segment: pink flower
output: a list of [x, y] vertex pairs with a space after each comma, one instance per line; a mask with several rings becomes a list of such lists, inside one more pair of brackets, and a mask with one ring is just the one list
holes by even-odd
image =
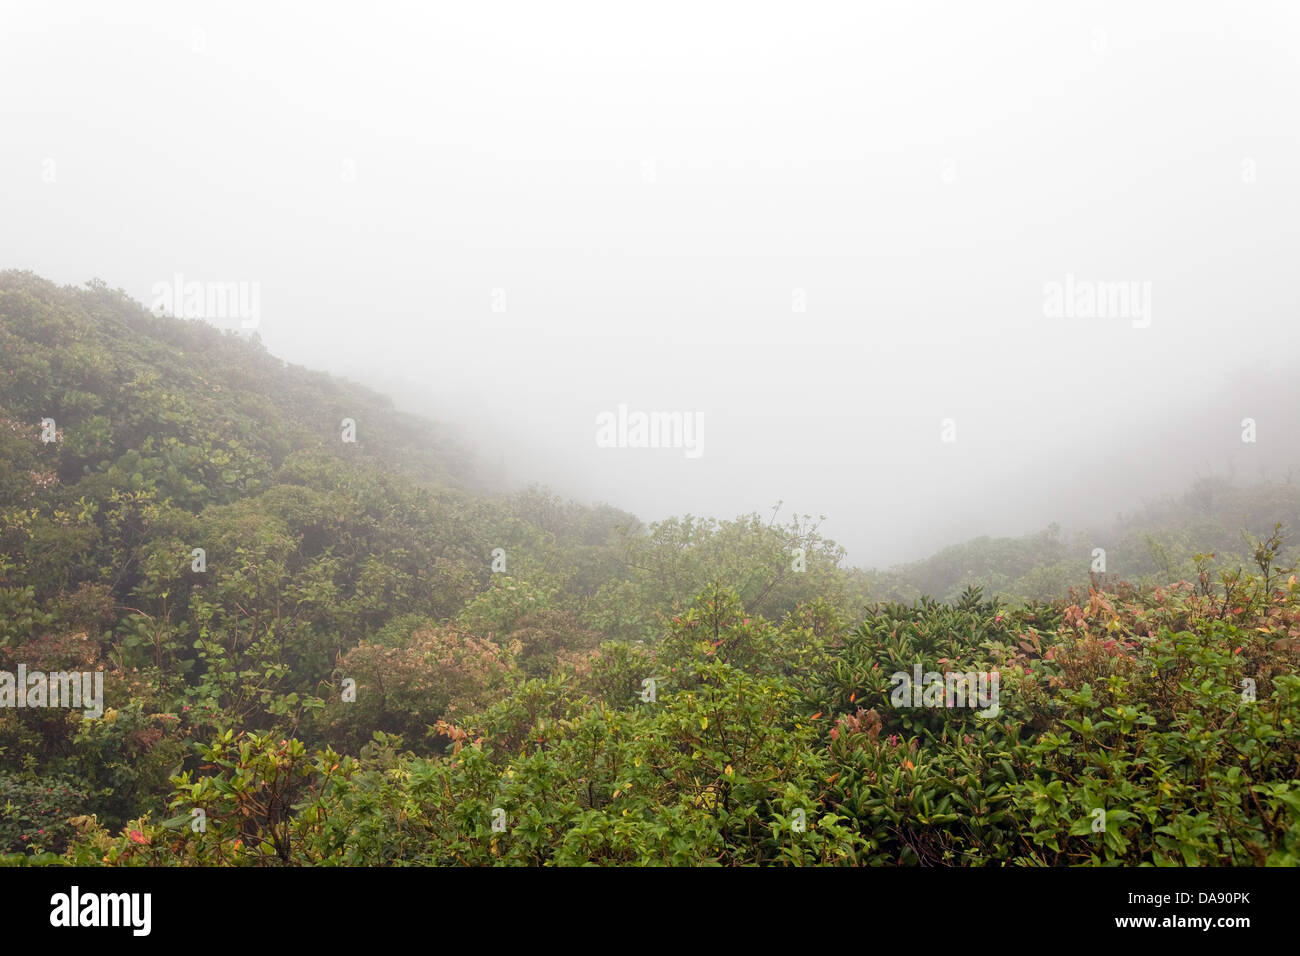
[[137, 844], [146, 845], [149, 843], [148, 839], [138, 830], [132, 829], [128, 834], [130, 839]]

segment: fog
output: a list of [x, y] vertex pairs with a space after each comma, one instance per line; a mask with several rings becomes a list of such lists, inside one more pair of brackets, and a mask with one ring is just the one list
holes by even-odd
[[[567, 497], [613, 503], [648, 521], [674, 514], [813, 513], [859, 565], [907, 561], [976, 534], [1022, 534], [1047, 525], [1107, 519], [1212, 471], [1250, 479], [1295, 464], [1300, 336], [1294, 274], [1300, 248], [1300, 9], [1293, 4], [844, 3], [786, 4], [224, 4], [209, 13], [165, 3], [0, 3], [0, 264], [76, 285], [97, 276], [152, 307], [161, 284], [245, 282], [259, 291], [255, 332], [274, 355], [359, 381], [461, 432], [495, 483], [545, 483]], [[697, 426], [695, 448], [601, 447], [596, 420], [626, 412], [678, 413]], [[213, 324], [241, 329], [247, 316], [216, 315]], [[1255, 419], [1258, 440], [1243, 443], [1243, 418]]]

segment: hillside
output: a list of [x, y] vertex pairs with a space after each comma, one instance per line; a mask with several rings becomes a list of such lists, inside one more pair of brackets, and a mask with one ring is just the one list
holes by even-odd
[[[1047, 601], [1066, 594], [1070, 589], [1117, 581], [1153, 584], [1195, 579], [1197, 553], [1213, 554], [1219, 566], [1244, 569], [1253, 563], [1253, 541], [1267, 537], [1275, 527], [1300, 529], [1300, 484], [1288, 482], [1235, 485], [1225, 478], [1200, 478], [1184, 494], [1149, 503], [1130, 515], [1118, 517], [1107, 526], [1086, 530], [1065, 531], [1055, 524], [1039, 533], [1018, 538], [980, 538], [949, 547], [926, 559], [886, 570], [866, 572], [867, 589], [875, 597], [909, 602], [926, 595], [951, 602], [972, 586], [1014, 601]], [[1095, 548], [1105, 552], [1101, 571], [1093, 571]], [[1285, 543], [1284, 558], [1295, 561], [1295, 541]]]
[[[0, 280], [0, 671], [103, 673], [103, 708], [0, 708], [0, 850], [9, 862], [144, 864], [838, 863], [919, 864], [1146, 862], [1295, 863], [1300, 855], [1296, 655], [1300, 608], [1291, 542], [1269, 536], [1298, 520], [1296, 487], [1202, 484], [1104, 531], [967, 542], [920, 563], [884, 571], [852, 571], [812, 516], [683, 517], [647, 526], [613, 507], [578, 505], [536, 488], [510, 497], [479, 492], [473, 463], [440, 426], [396, 411], [375, 392], [276, 360], [256, 343], [199, 323], [154, 315], [98, 282], [77, 290], [11, 271]], [[943, 696], [946, 673], [970, 674], [980, 707]], [[897, 674], [916, 674], [942, 691], [899, 695]], [[1089, 574], [1093, 547], [1107, 548], [1106, 575]]]

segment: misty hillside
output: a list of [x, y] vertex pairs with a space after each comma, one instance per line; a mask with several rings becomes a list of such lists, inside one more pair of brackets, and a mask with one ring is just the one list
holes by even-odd
[[[102, 708], [52, 710], [41, 697], [0, 711], [0, 848], [7, 862], [106, 864], [485, 863], [1294, 863], [1300, 856], [1296, 652], [1300, 615], [1293, 540], [1270, 538], [1275, 523], [1297, 527], [1296, 487], [1204, 481], [1101, 532], [1050, 530], [1020, 539], [977, 539], [890, 571], [850, 570], [813, 515], [685, 516], [647, 526], [613, 506], [578, 504], [536, 489], [500, 496], [478, 488], [474, 463], [435, 424], [395, 412], [382, 395], [275, 359], [256, 343], [191, 321], [154, 315], [100, 283], [78, 290], [13, 271], [0, 274], [0, 661], [4, 673], [102, 673]], [[973, 677], [959, 706], [916, 686], [900, 697], [896, 677], [956, 669]], [[1096, 547], [1106, 548], [1105, 571], [1091, 569]], [[0, 696], [30, 692], [10, 679]]]
[[[1253, 542], [1268, 536], [1278, 524], [1285, 529], [1300, 529], [1300, 485], [1293, 482], [1235, 485], [1225, 478], [1198, 478], [1183, 494], [1152, 502], [1098, 529], [1064, 531], [1056, 524], [1037, 534], [1013, 538], [982, 537], [946, 548], [927, 559], [886, 570], [865, 572], [868, 592], [878, 598], [909, 601], [925, 595], [951, 601], [970, 585], [1011, 600], [1051, 600], [1073, 588], [1118, 581], [1155, 583], [1194, 579], [1197, 553], [1212, 554], [1220, 565], [1239, 568], [1252, 564]], [[1294, 561], [1296, 541], [1290, 540], [1283, 552]]]
[[[155, 315], [102, 283], [61, 288], [28, 273], [0, 273], [0, 313], [9, 381], [3, 406], [12, 428], [52, 418], [63, 436], [57, 454], [24, 461], [16, 444], [6, 467], [54, 468], [60, 488], [93, 491], [104, 484], [149, 492], [188, 511], [258, 496], [276, 484], [301, 484], [308, 462], [355, 466], [433, 486], [450, 502], [481, 489], [476, 463], [443, 429], [423, 418], [395, 411], [387, 398], [358, 385], [281, 362], [251, 339], [206, 324]], [[1092, 580], [1093, 547], [1106, 548], [1108, 574], [1130, 580], [1190, 578], [1197, 551], [1217, 552], [1222, 560], [1245, 559], [1242, 531], [1264, 537], [1276, 525], [1300, 528], [1300, 488], [1289, 474], [1285, 483], [1235, 485], [1223, 477], [1199, 478], [1184, 494], [1148, 504], [1098, 530], [1052, 528], [1018, 538], [979, 538], [945, 548], [923, 561], [859, 573], [859, 597], [875, 600], [953, 599], [971, 585], [1010, 600], [1049, 600]], [[640, 528], [635, 518], [603, 508], [583, 537], [586, 546], [610, 544], [610, 533]], [[533, 514], [542, 531], [562, 536], [563, 522]], [[343, 419], [357, 422], [355, 444], [342, 441]], [[572, 515], [591, 510], [570, 503], [562, 507]], [[517, 541], [505, 535], [495, 546]]]
[[471, 463], [430, 422], [393, 411], [391, 401], [362, 387], [284, 363], [248, 339], [207, 325], [152, 315], [141, 305], [97, 282], [85, 288], [59, 287], [28, 273], [0, 272], [6, 371], [5, 405], [15, 420], [54, 418], [59, 427], [76, 423], [60, 460], [59, 479], [68, 483], [117, 463], [115, 453], [129, 448], [150, 459], [146, 484], [172, 498], [185, 498], [183, 489], [166, 484], [183, 462], [201, 460], [212, 472], [209, 493], [219, 501], [265, 490], [271, 475], [293, 452], [341, 455], [349, 450], [335, 439], [345, 417], [359, 422], [356, 451], [383, 467], [429, 480], [464, 482], [472, 479]]

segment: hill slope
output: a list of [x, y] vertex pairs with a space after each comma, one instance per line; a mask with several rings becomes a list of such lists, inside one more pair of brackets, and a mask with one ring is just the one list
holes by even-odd
[[[430, 422], [399, 414], [375, 393], [276, 361], [256, 344], [196, 323], [154, 316], [101, 284], [70, 290], [12, 271], [0, 274], [0, 705], [0, 849], [13, 861], [137, 864], [394, 863], [1033, 863], [1125, 862], [1294, 863], [1300, 854], [1295, 643], [1300, 634], [1300, 590], [1276, 539], [1247, 549], [1255, 574], [1192, 574], [1194, 585], [1138, 590], [1108, 580], [1104, 591], [1012, 609], [959, 586], [974, 578], [1011, 591], [1076, 583], [1078, 542], [1052, 534], [1011, 542], [975, 542], [885, 575], [841, 570], [843, 552], [807, 517], [677, 518], [647, 527], [614, 508], [580, 506], [536, 489], [507, 498], [475, 494], [472, 464]], [[1217, 489], [1218, 513], [1198, 497], [1149, 518], [1180, 533], [1161, 571], [1167, 585], [1198, 535], [1217, 545], [1234, 522], [1296, 513], [1292, 491]], [[102, 700], [52, 708], [53, 678], [18, 707], [18, 672], [102, 674]], [[898, 693], [898, 676], [969, 673], [979, 702]], [[952, 596], [951, 605], [879, 603], [921, 588]], [[1114, 559], [1136, 568], [1136, 529], [1120, 530]], [[342, 419], [355, 420], [357, 442], [343, 441]], [[1089, 829], [1096, 808], [1110, 814], [1101, 832]]]

